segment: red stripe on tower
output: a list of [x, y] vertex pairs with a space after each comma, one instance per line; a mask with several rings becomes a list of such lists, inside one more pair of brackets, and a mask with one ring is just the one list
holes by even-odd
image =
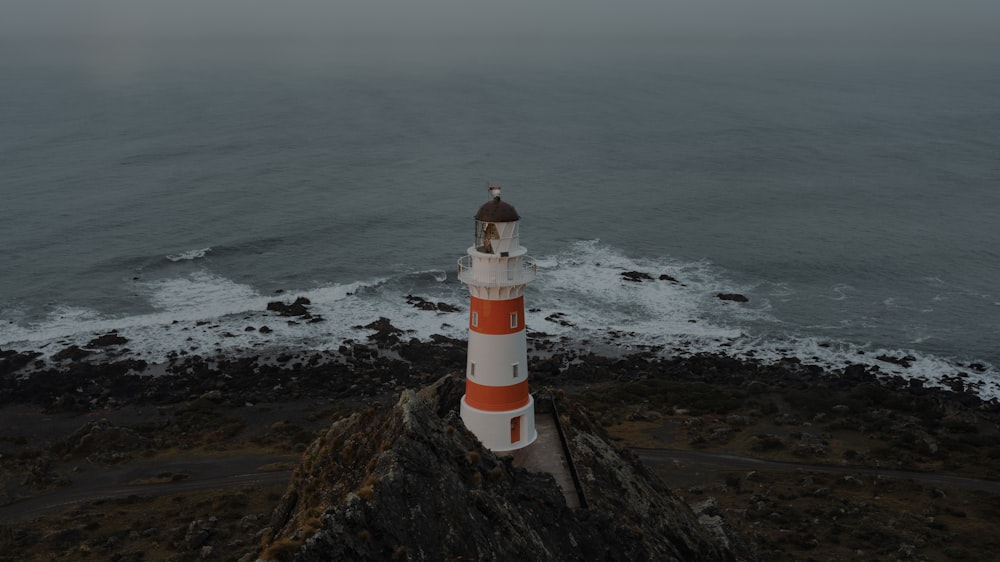
[[470, 300], [470, 330], [476, 332], [484, 334], [504, 335], [524, 330], [524, 303], [523, 296], [513, 299], [497, 301], [479, 298], [472, 296]]
[[518, 409], [528, 404], [530, 397], [527, 380], [508, 386], [484, 386], [467, 379], [465, 399], [470, 406], [486, 411], [499, 412]]

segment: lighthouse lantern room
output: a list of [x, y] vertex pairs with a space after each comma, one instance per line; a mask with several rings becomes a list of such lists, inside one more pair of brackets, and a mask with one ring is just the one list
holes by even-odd
[[475, 243], [458, 262], [458, 279], [469, 286], [470, 298], [468, 353], [466, 372], [466, 391], [461, 401], [461, 417], [466, 425], [486, 447], [494, 451], [511, 451], [527, 446], [536, 439], [533, 399], [529, 393], [525, 326], [524, 287], [536, 277], [535, 263], [519, 243], [519, 216], [513, 206], [500, 200], [500, 186], [489, 186], [490, 198], [475, 214]]

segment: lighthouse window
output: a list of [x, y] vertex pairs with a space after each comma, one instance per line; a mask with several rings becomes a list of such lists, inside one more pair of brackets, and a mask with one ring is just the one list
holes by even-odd
[[513, 365], [512, 363], [512, 369], [513, 377], [514, 379], [518, 378], [519, 370], [519, 365], [518, 363], [514, 363]]
[[492, 223], [483, 223], [477, 220], [477, 228], [480, 224], [482, 229], [477, 231], [477, 251], [493, 254], [495, 249], [493, 245], [494, 240], [499, 240], [500, 236], [496, 225]]
[[475, 362], [470, 362], [469, 369], [469, 376], [474, 378], [475, 374]]
[[479, 318], [478, 313], [477, 311], [473, 311], [472, 314], [471, 323], [473, 327], [478, 327], [478, 323]]
[[518, 315], [516, 312], [510, 314], [510, 327], [513, 329], [518, 328]]

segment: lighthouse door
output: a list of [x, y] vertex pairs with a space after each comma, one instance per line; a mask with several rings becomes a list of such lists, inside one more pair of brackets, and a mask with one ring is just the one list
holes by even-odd
[[510, 422], [511, 440], [512, 444], [516, 443], [521, 440], [520, 420], [520, 416], [512, 418]]

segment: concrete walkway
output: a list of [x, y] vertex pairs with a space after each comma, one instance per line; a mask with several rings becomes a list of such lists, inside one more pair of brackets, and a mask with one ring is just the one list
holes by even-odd
[[566, 455], [561, 443], [556, 425], [556, 421], [552, 413], [536, 413], [535, 424], [538, 437], [531, 445], [513, 452], [513, 465], [535, 472], [544, 472], [552, 474], [566, 498], [567, 506], [573, 509], [580, 508], [580, 502], [573, 481]]

